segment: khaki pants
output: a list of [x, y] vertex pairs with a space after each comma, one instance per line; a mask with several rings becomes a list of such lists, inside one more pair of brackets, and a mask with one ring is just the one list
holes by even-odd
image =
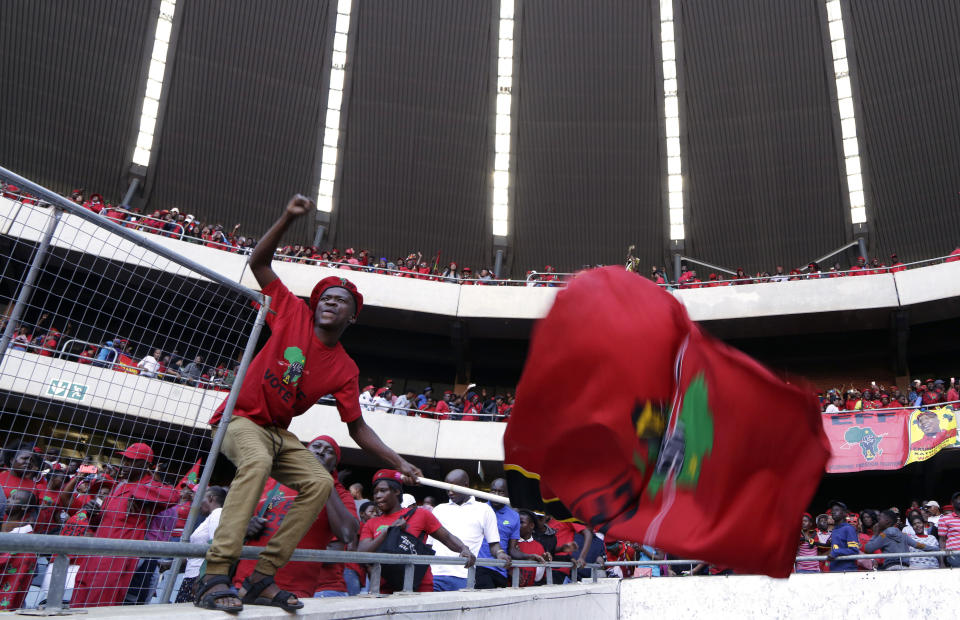
[[239, 558], [248, 524], [256, 509], [269, 476], [299, 493], [278, 529], [260, 554], [255, 571], [271, 576], [286, 563], [295, 548], [321, 511], [333, 487], [333, 480], [328, 472], [291, 432], [274, 427], [262, 427], [244, 417], [233, 417], [229, 422], [222, 445], [222, 451], [236, 466], [237, 472], [225, 500], [220, 521], [206, 556], [206, 574], [225, 575]]

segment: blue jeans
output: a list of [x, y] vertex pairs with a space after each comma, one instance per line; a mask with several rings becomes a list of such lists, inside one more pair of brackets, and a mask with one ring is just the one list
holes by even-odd
[[326, 590], [324, 591], [319, 591], [314, 593], [313, 597], [316, 598], [342, 597], [346, 597], [350, 595], [346, 592], [342, 591], [336, 591]]
[[359, 594], [363, 591], [368, 591], [368, 588], [361, 588], [358, 573], [354, 570], [346, 567], [343, 572], [343, 579], [349, 596], [354, 596]]
[[435, 575], [433, 577], [433, 591], [437, 592], [442, 591], [453, 591], [465, 589], [467, 584], [467, 579], [465, 578], [443, 575], [439, 576]]

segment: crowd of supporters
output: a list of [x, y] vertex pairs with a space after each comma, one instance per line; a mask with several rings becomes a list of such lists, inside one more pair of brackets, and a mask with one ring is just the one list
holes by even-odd
[[[906, 269], [906, 265], [899, 260], [895, 252], [889, 255], [889, 264], [884, 264], [877, 256], [869, 260], [862, 256], [858, 257], [855, 263], [844, 270], [838, 261], [827, 269], [813, 261], [804, 268], [791, 270], [787, 273], [783, 266], [777, 266], [773, 273], [765, 271], [751, 275], [739, 268], [732, 274], [711, 272], [705, 280], [700, 277], [695, 269], [689, 267], [685, 264], [681, 265], [681, 272], [674, 283], [669, 279], [664, 268], [652, 266], [648, 278], [661, 285], [671, 285], [683, 288], [707, 288], [721, 286], [742, 285], [760, 283], [776, 283], [780, 282], [896, 273]], [[960, 246], [952, 251], [944, 261], [951, 262], [960, 261]]]
[[955, 408], [960, 398], [960, 388], [954, 376], [948, 380], [928, 378], [924, 381], [914, 379], [907, 392], [903, 393], [897, 386], [883, 386], [874, 381], [868, 386], [859, 389], [855, 387], [830, 389], [818, 395], [824, 413], [836, 413], [840, 411], [854, 411], [884, 409], [895, 409], [913, 407], [928, 407], [945, 406]]
[[[910, 506], [903, 510], [895, 505], [886, 509], [864, 508], [859, 512], [851, 511], [843, 501], [832, 501], [826, 511], [815, 518], [807, 512], [802, 516], [797, 557], [829, 556], [827, 561], [820, 561], [813, 559], [796, 561], [795, 570], [802, 573], [918, 569], [960, 566], [960, 556], [923, 556], [927, 552], [960, 550], [960, 491], [952, 495], [950, 503], [942, 508], [938, 500], [912, 500]], [[915, 557], [865, 559], [849, 559], [853, 555], [919, 552]]]
[[[138, 356], [133, 344], [119, 336], [99, 344], [82, 343], [78, 353], [61, 350], [60, 343], [69, 340], [74, 327], [68, 322], [62, 331], [50, 324], [50, 314], [43, 314], [34, 326], [19, 325], [7, 348], [49, 357], [65, 357], [76, 362], [203, 388], [228, 391], [233, 384], [238, 367], [235, 361], [222, 361], [214, 365], [206, 364], [203, 355], [185, 356], [178, 351], [167, 352], [154, 348], [146, 348]], [[370, 383], [362, 388], [359, 399], [362, 410], [444, 420], [485, 421], [502, 421], [508, 418], [515, 402], [513, 392], [495, 393], [472, 385], [458, 393], [453, 390], [436, 393], [428, 386], [421, 390], [395, 390], [393, 379], [386, 379], [381, 387]], [[960, 398], [960, 385], [955, 377], [947, 379], [914, 379], [906, 393], [894, 385], [888, 386], [878, 385], [876, 381], [865, 387], [833, 388], [817, 394], [824, 413], [850, 411], [935, 406], [943, 402], [952, 407]]]
[[508, 419], [516, 399], [512, 393], [500, 394], [491, 393], [485, 388], [475, 389], [471, 386], [459, 394], [451, 390], [446, 390], [440, 395], [435, 395], [432, 386], [425, 387], [419, 394], [412, 389], [396, 395], [393, 390], [393, 381], [388, 379], [383, 387], [378, 388], [371, 384], [364, 387], [360, 394], [361, 409], [414, 417], [427, 417], [442, 420], [461, 420], [465, 421], [486, 420], [490, 421]]
[[[337, 509], [324, 509], [298, 548], [390, 552], [387, 534], [391, 525], [404, 524], [409, 535], [421, 538], [437, 556], [464, 557], [466, 565], [435, 565], [416, 575], [415, 591], [462, 590], [467, 584], [467, 568], [479, 557], [506, 561], [571, 562], [570, 567], [525, 567], [520, 570], [520, 587], [546, 584], [550, 570], [552, 583], [570, 581], [574, 564], [579, 580], [592, 576], [587, 564], [642, 560], [650, 563], [642, 566], [605, 566], [605, 576], [624, 578], [731, 574], [730, 568], [693, 561], [688, 564], [658, 564], [662, 560], [678, 559], [647, 545], [607, 538], [583, 525], [557, 521], [549, 516], [451, 491], [443, 502], [427, 494], [419, 502], [405, 492], [399, 472], [381, 469], [369, 480], [350, 482], [351, 472], [340, 469], [340, 447], [325, 434], [307, 443], [308, 449], [334, 477], [336, 492], [330, 496]], [[2, 532], [164, 541], [180, 539], [194, 496], [199, 463], [175, 486], [168, 484], [167, 464], [158, 461], [148, 443], [134, 443], [104, 464], [87, 459], [61, 459], [58, 450], [17, 443], [4, 449], [0, 479]], [[824, 514], [802, 516], [795, 572], [921, 569], [960, 565], [960, 557], [921, 556], [906, 558], [847, 559], [855, 554], [922, 552], [960, 549], [960, 491], [942, 508], [938, 500], [912, 501], [908, 508], [866, 509], [853, 513], [842, 501], [831, 501]], [[176, 602], [190, 602], [203, 560], [190, 560], [181, 574], [173, 575], [169, 558], [71, 557], [74, 573], [71, 603], [74, 607], [154, 602], [166, 579], [175, 579]], [[366, 566], [354, 563], [289, 562], [275, 576], [276, 584], [299, 597], [350, 596], [371, 590]], [[22, 607], [32, 584], [39, 596], [50, 558], [34, 553], [0, 554], [0, 609]], [[264, 487], [258, 510], [247, 527], [246, 543], [259, 547], [269, 542], [297, 493], [271, 478]], [[212, 539], [229, 488], [209, 487], [201, 503], [201, 518], [189, 541], [203, 543]], [[477, 566], [476, 588], [508, 587], [511, 583], [507, 567]], [[388, 594], [402, 588], [402, 573], [383, 570], [379, 591]], [[464, 470], [449, 471], [446, 482], [469, 487], [471, 480]], [[243, 560], [233, 575], [238, 584], [253, 568], [253, 561]], [[492, 481], [489, 493], [506, 497], [509, 491], [503, 478]], [[801, 558], [828, 555], [827, 561]]]
[[[221, 361], [214, 365], [207, 364], [203, 355], [198, 353], [192, 357], [185, 356], [178, 351], [165, 352], [161, 349], [139, 345], [142, 350], [138, 356], [137, 347], [125, 337], [117, 336], [97, 344], [72, 339], [73, 325], [68, 322], [61, 330], [51, 323], [50, 314], [44, 313], [34, 325], [21, 324], [16, 327], [7, 348], [36, 354], [42, 357], [57, 357], [71, 360], [80, 364], [112, 369], [116, 371], [185, 384], [195, 387], [228, 391], [233, 383], [239, 365], [234, 361]], [[0, 333], [5, 325], [5, 321], [0, 321]]]

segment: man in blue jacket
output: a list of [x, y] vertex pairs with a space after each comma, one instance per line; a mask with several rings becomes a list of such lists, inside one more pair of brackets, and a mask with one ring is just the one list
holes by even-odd
[[831, 572], [848, 572], [857, 570], [856, 560], [843, 559], [843, 557], [860, 554], [858, 533], [852, 525], [847, 522], [848, 508], [842, 501], [834, 501], [830, 503], [831, 514], [835, 524], [830, 537], [831, 549], [828, 555], [831, 559], [829, 567]]

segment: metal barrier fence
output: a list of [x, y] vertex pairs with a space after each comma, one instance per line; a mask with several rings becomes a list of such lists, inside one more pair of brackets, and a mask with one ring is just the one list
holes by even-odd
[[[254, 353], [270, 300], [128, 228], [87, 210], [1, 167], [0, 180], [13, 183], [42, 200], [22, 203], [15, 212], [0, 216], [0, 328], [0, 443], [3, 447], [0, 484], [8, 500], [4, 531], [68, 534], [98, 545], [131, 542], [104, 538], [82, 538], [95, 525], [100, 536], [168, 541], [190, 535], [208, 484], [226, 423], [212, 439], [205, 423], [217, 408], [225, 405], [224, 420], [229, 420], [242, 380]], [[144, 596], [156, 574], [156, 562], [150, 558], [102, 564], [90, 561], [96, 554], [59, 558], [52, 567], [36, 566], [36, 556], [11, 557], [0, 596], [0, 608], [20, 607], [33, 573], [40, 583], [66, 567], [77, 584], [109, 584], [129, 596]], [[87, 599], [89, 606], [100, 603], [94, 596]]]
[[[182, 559], [203, 557], [209, 546], [202, 544], [106, 539], [2, 533], [0, 537], [0, 551], [17, 555], [46, 554], [52, 556], [52, 571], [41, 595], [46, 602], [44, 608], [47, 613], [56, 613], [69, 605], [70, 558], [76, 554], [89, 556], [106, 555], [126, 557], [151, 556]], [[414, 566], [419, 565], [464, 565], [464, 558], [303, 549], [296, 549], [290, 561], [352, 563], [369, 565], [370, 595], [380, 595], [380, 577], [382, 565], [405, 565], [402, 592], [414, 592]], [[694, 566], [700, 561], [685, 559], [666, 559], [662, 560], [608, 561], [586, 564], [581, 568], [574, 562], [554, 562], [512, 561], [510, 571], [511, 588], [520, 587], [520, 570], [525, 569], [545, 568], [543, 579], [547, 585], [554, 585], [553, 569], [569, 570], [570, 583], [575, 583], [580, 579], [579, 571], [585, 569], [592, 571], [589, 577], [595, 583], [602, 572], [615, 567]], [[911, 552], [862, 554], [843, 556], [843, 561], [897, 559], [902, 566], [903, 560], [915, 557], [938, 557], [960, 556], [960, 551]], [[476, 566], [505, 567], [506, 561], [492, 559], [477, 559]], [[262, 547], [244, 547], [241, 557], [245, 559], [256, 559]], [[827, 556], [797, 556], [795, 562], [826, 561], [832, 559]], [[475, 566], [469, 568], [466, 587], [470, 590], [475, 586]], [[168, 588], [158, 602], [170, 602], [170, 593]]]

